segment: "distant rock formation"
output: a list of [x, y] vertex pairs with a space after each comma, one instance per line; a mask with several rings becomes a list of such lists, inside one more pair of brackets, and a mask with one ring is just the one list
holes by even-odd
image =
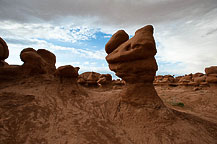
[[112, 76], [109, 74], [101, 74], [99, 77], [99, 81], [98, 79], [97, 83], [102, 86], [106, 85], [111, 84], [112, 80]]
[[64, 65], [66, 66], [62, 66], [58, 67], [56, 71], [55, 70], [55, 75], [61, 78], [61, 79], [64, 78], [72, 78], [77, 79], [78, 77], [78, 72], [79, 68], [77, 66], [76, 68], [70, 65]]
[[213, 84], [217, 84], [217, 66], [210, 66], [212, 67], [205, 68], [206, 76], [207, 74], [206, 82]]
[[8, 65], [4, 60], [8, 58], [9, 54], [9, 50], [6, 42], [0, 37], [0, 67], [7, 66]]
[[105, 49], [108, 54], [106, 57], [106, 59], [109, 65], [110, 70], [114, 71], [118, 77], [122, 78], [127, 84], [122, 96], [122, 101], [135, 105], [145, 105], [151, 107], [159, 107], [163, 105], [162, 101], [158, 96], [155, 90], [153, 85], [154, 77], [158, 68], [156, 61], [154, 57], [157, 52], [155, 45], [155, 41], [153, 35], [153, 28], [150, 24], [140, 29], [135, 32], [135, 36], [128, 40], [126, 35], [124, 31], [119, 31], [114, 34], [106, 45]]
[[78, 83], [82, 85], [91, 86], [97, 86], [98, 85], [97, 81], [99, 80], [100, 74], [95, 72], [85, 72], [81, 74], [80, 74], [78, 78]]
[[173, 76], [171, 75], [167, 75], [163, 76], [161, 75], [157, 75], [159, 76], [155, 76], [154, 84], [155, 82], [155, 84], [159, 84], [164, 83], [162, 84], [168, 83], [166, 84], [173, 83], [174, 83], [175, 80]]
[[22, 70], [25, 74], [30, 75], [40, 74], [44, 74], [49, 73], [47, 74], [52, 74], [54, 73], [56, 69], [55, 65], [56, 61], [56, 56], [52, 53], [49, 51], [44, 49], [40, 49], [36, 51], [35, 49], [31, 48], [26, 48], [21, 51], [20, 56], [21, 60], [25, 63], [22, 66]]

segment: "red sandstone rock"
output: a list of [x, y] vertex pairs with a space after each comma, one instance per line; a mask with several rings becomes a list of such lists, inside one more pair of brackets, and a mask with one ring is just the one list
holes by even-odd
[[188, 85], [188, 83], [192, 81], [192, 74], [188, 74], [190, 75], [186, 75], [179, 80], [179, 84], [184, 85]]
[[38, 49], [37, 52], [46, 62], [47, 63], [47, 67], [49, 67], [48, 70], [49, 72], [47, 73], [54, 73], [56, 69], [55, 65], [56, 63], [56, 56], [54, 54], [47, 50], [43, 49]]
[[205, 82], [206, 80], [206, 76], [205, 75], [198, 77], [194, 77], [193, 80], [195, 82], [198, 84], [202, 83], [200, 82]]
[[105, 49], [107, 53], [108, 54], [115, 50], [117, 47], [129, 39], [129, 37], [127, 33], [123, 30], [120, 30], [116, 32], [111, 38], [108, 42], [105, 47]]
[[4, 60], [8, 58], [9, 54], [9, 50], [6, 42], [0, 37], [0, 60]]
[[47, 63], [51, 65], [55, 65], [56, 63], [56, 56], [54, 54], [49, 51], [45, 49], [38, 49], [37, 52]]
[[195, 77], [201, 77], [205, 74], [201, 73], [197, 73], [193, 74], [192, 78], [193, 76], [193, 80]]
[[29, 51], [21, 53], [21, 58], [24, 63], [22, 66], [22, 68], [25, 74], [43, 74], [47, 72], [46, 69], [46, 63], [44, 59], [42, 57], [36, 53], [32, 51]]
[[112, 48], [109, 51], [107, 45], [113, 45], [114, 41], [113, 40], [113, 36], [106, 46], [105, 48], [108, 53], [106, 59], [109, 65], [110, 70], [114, 71], [118, 77], [122, 78], [127, 84], [122, 93], [121, 98], [122, 96], [122, 101], [134, 105], [142, 105], [154, 108], [163, 106], [163, 102], [161, 100], [158, 96], [154, 88], [153, 83], [156, 72], [158, 68], [156, 61], [154, 57], [157, 51], [155, 45], [153, 34], [153, 28], [150, 24], [136, 31], [134, 36], [130, 39], [120, 44], [119, 42], [117, 48]]
[[23, 69], [27, 75], [28, 73], [33, 74], [41, 74], [45, 73], [52, 74], [54, 73], [56, 69], [55, 65], [56, 61], [56, 56], [52, 53], [47, 50], [43, 49], [39, 49], [37, 52], [35, 49], [31, 48], [26, 48], [21, 51], [20, 56], [21, 60], [25, 63], [23, 65]]
[[96, 82], [101, 85], [105, 85], [108, 84], [112, 82], [112, 76], [109, 74], [102, 74], [99, 76], [99, 80]]
[[70, 65], [64, 65], [66, 66], [62, 66], [58, 67], [56, 71], [55, 70], [55, 75], [60, 77], [63, 78], [77, 78], [78, 76], [78, 70], [72, 66]]
[[34, 49], [29, 47], [30, 48], [27, 48], [23, 49], [20, 53], [20, 57], [21, 61], [23, 61], [24, 63], [24, 61], [21, 56], [23, 54], [21, 53], [27, 52], [31, 52], [29, 51], [37, 53], [38, 52]]
[[156, 61], [154, 57], [156, 53], [155, 42], [153, 36], [153, 27], [149, 25], [148, 25], [136, 31], [135, 36], [133, 37], [129, 40], [123, 43], [113, 51], [106, 56], [106, 59], [109, 64], [109, 68], [113, 71], [117, 73], [115, 74], [120, 77], [127, 82], [153, 82], [155, 74], [158, 68], [157, 65]]
[[206, 70], [205, 71], [207, 75], [212, 74], [217, 74], [217, 66], [212, 66], [204, 69]]
[[161, 82], [164, 83], [173, 83], [174, 81], [174, 77], [170, 75], [165, 75]]
[[211, 83], [217, 83], [217, 74], [209, 74], [206, 79], [206, 82]]
[[95, 72], [85, 72], [81, 74], [80, 74], [78, 78], [78, 83], [84, 85], [97, 85], [97, 81], [99, 80], [100, 74]]

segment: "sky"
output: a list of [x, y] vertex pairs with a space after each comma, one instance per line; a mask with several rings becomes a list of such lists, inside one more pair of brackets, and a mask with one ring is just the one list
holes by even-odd
[[108, 65], [105, 59], [105, 45], [113, 34], [117, 31], [121, 29], [125, 30], [132, 37], [136, 30], [146, 25], [150, 24], [154, 26], [154, 35], [158, 51], [155, 57], [158, 64], [158, 75], [162, 75], [169, 74], [177, 76], [192, 73], [200, 72], [204, 73], [205, 68], [213, 65], [217, 65], [217, 0], [60, 0], [0, 0], [0, 35], [7, 43], [10, 51], [9, 58], [5, 60], [10, 64], [20, 64], [24, 63], [20, 60], [19, 55], [22, 49], [29, 47], [37, 49], [46, 49], [52, 52], [56, 55], [57, 61], [56, 66], [69, 65], [80, 67], [79, 73], [89, 71], [93, 71], [101, 73], [111, 73], [115, 79], [114, 73], [109, 70]]

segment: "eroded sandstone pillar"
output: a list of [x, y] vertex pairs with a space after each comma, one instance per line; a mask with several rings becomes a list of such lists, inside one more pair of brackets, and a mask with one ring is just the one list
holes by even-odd
[[143, 105], [147, 107], [159, 107], [163, 106], [163, 101], [159, 98], [153, 85], [154, 77], [158, 68], [156, 61], [154, 56], [155, 56], [157, 52], [153, 35], [153, 26], [148, 25], [136, 31], [134, 36], [130, 39], [128, 39], [128, 36], [125, 31], [121, 30], [117, 31], [111, 38], [108, 42], [105, 47], [107, 54], [106, 59], [109, 65], [110, 70], [114, 71], [118, 77], [122, 78], [127, 84], [123, 91], [121, 95], [123, 102], [129, 103], [133, 105]]

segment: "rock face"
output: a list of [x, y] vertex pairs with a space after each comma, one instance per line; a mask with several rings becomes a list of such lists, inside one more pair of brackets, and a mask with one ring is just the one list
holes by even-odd
[[44, 74], [49, 73], [47, 74], [52, 74], [54, 73], [56, 69], [55, 65], [56, 61], [56, 56], [52, 53], [47, 50], [43, 49], [36, 50], [32, 48], [27, 48], [23, 50], [22, 50], [20, 54], [20, 56], [21, 60], [25, 63], [22, 66], [22, 67], [24, 74], [30, 75], [39, 74]]
[[82, 85], [98, 85], [97, 82], [99, 80], [100, 74], [95, 72], [85, 72], [81, 74], [80, 74], [78, 78], [78, 83]]
[[0, 36], [0, 67], [4, 67], [9, 65], [4, 61], [4, 60], [8, 58], [9, 54], [9, 52], [7, 44]]
[[101, 85], [106, 85], [111, 83], [112, 81], [112, 76], [109, 74], [102, 74], [99, 76], [99, 80], [96, 82]]
[[188, 85], [191, 81], [192, 83], [192, 74], [188, 74], [190, 75], [186, 75], [181, 78], [180, 79], [178, 83], [179, 83], [179, 85], [189, 86]]
[[[155, 90], [153, 86], [154, 77], [158, 68], [156, 61], [154, 57], [157, 51], [155, 45], [155, 41], [153, 35], [153, 28], [150, 24], [140, 29], [135, 32], [135, 36], [128, 40], [122, 40], [122, 38], [118, 38], [125, 34], [119, 31], [112, 36], [105, 48], [107, 53], [106, 59], [109, 65], [110, 70], [114, 71], [118, 77], [122, 78], [127, 84], [126, 88], [124, 93], [123, 91], [122, 101], [133, 104], [138, 105], [145, 105], [153, 107], [157, 107], [163, 105]], [[119, 43], [116, 46], [115, 43]]]
[[212, 83], [217, 84], [217, 66], [210, 66], [212, 67], [205, 68], [206, 76], [207, 74], [206, 82], [210, 83], [214, 84]]
[[129, 37], [127, 33], [123, 30], [120, 30], [116, 32], [109, 41], [106, 45], [105, 48], [106, 53], [108, 54], [115, 50], [117, 47], [129, 39]]
[[[148, 25], [136, 31], [135, 35], [134, 37], [115, 48], [111, 47], [113, 51], [109, 53], [106, 57], [106, 59], [109, 64], [109, 68], [116, 73], [117, 76], [122, 78], [124, 80], [129, 83], [142, 82], [153, 82], [155, 74], [158, 68], [157, 65], [156, 61], [154, 57], [157, 51], [156, 52], [155, 42], [153, 36], [153, 27], [149, 25]], [[115, 42], [117, 42], [113, 40], [113, 35], [109, 43]]]
[[48, 69], [48, 73], [51, 73], [55, 71], [56, 69], [55, 65], [56, 63], [56, 56], [54, 54], [47, 50], [43, 49], [38, 49], [37, 52], [46, 62], [48, 67], [50, 67]]
[[9, 52], [7, 44], [0, 36], [0, 60], [4, 60], [3, 61], [8, 58], [9, 54]]
[[58, 68], [57, 69], [55, 73], [55, 75], [60, 77], [61, 78], [77, 78], [78, 76], [78, 69], [73, 67], [74, 66], [68, 65], [64, 65], [66, 66], [61, 66]]

